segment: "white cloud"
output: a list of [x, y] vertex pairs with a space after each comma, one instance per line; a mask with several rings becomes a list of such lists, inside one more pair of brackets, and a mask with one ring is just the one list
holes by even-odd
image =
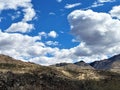
[[50, 57], [43, 56], [41, 57], [37, 57], [30, 60], [32, 62], [34, 62], [40, 64], [48, 66], [46, 65], [52, 65], [58, 63], [66, 62], [67, 63], [72, 63], [73, 62], [72, 59], [66, 58], [62, 59]]
[[[17, 59], [28, 60], [28, 61], [32, 59], [34, 59], [39, 56], [39, 60], [41, 56], [42, 57], [46, 57], [47, 58], [46, 54], [47, 55], [48, 54], [52, 54], [55, 55], [53, 54], [57, 52], [58, 51], [59, 53], [59, 49], [55, 48], [47, 47], [44, 45], [45, 44], [39, 41], [40, 40], [42, 39], [38, 36], [31, 37], [31, 36], [19, 34], [16, 33], [12, 34], [5, 33], [0, 31], [0, 53], [4, 54], [9, 55]], [[49, 64], [51, 63], [47, 63], [45, 64]], [[53, 57], [53, 58], [54, 59], [56, 57]], [[48, 61], [51, 62], [52, 64], [52, 61]], [[43, 59], [42, 61], [44, 61]], [[33, 62], [35, 62], [34, 60]]]
[[49, 46], [55, 46], [59, 45], [59, 42], [55, 41], [47, 41], [45, 44]]
[[75, 42], [80, 42], [76, 40], [77, 39], [72, 39], [73, 44]]
[[[70, 49], [65, 49], [53, 48], [45, 45], [46, 43], [41, 42], [41, 38], [40, 36], [36, 36], [32, 37], [33, 36], [24, 35], [16, 33], [7, 33], [0, 31], [0, 53], [3, 54], [11, 56], [17, 59], [20, 59], [24, 61], [29, 61], [44, 65], [48, 65], [62, 62], [73, 62], [72, 58], [73, 58], [71, 54], [72, 52], [68, 50]], [[57, 44], [57, 42], [52, 42], [55, 44]]]
[[50, 12], [49, 15], [57, 15], [53, 12]]
[[73, 4], [66, 4], [65, 8], [68, 9], [76, 7], [81, 5], [81, 3], [75, 3]]
[[[19, 32], [20, 32], [24, 33], [30, 31], [32, 28], [33, 30], [33, 25], [26, 22], [29, 21], [33, 20], [33, 18], [34, 18], [36, 14], [34, 8], [33, 10], [33, 5], [31, 4], [31, 0], [16, 0], [18, 1], [14, 0], [10, 1], [11, 0], [0, 0], [0, 12], [3, 12], [1, 11], [11, 9], [17, 11], [19, 7], [21, 7], [24, 13], [24, 17], [23, 17], [22, 21], [16, 22], [18, 23], [14, 23], [6, 30], [10, 32], [16, 32], [14, 31]], [[20, 27], [20, 26], [22, 25], [26, 27], [24, 28], [25, 27]], [[13, 19], [16, 17], [12, 16]], [[21, 28], [20, 29], [18, 28], [16, 27], [19, 27]]]
[[120, 5], [118, 6], [114, 6], [110, 12], [110, 13], [112, 17], [116, 17], [116, 18], [120, 19]]
[[97, 2], [102, 3], [109, 2], [113, 2], [117, 0], [99, 0]]
[[44, 45], [41, 43], [37, 43], [36, 41], [41, 39], [39, 36], [31, 37], [27, 35], [18, 34], [14, 34], [4, 33], [0, 31], [0, 44], [1, 48], [0, 46], [0, 52], [4, 54], [5, 54], [18, 58], [22, 56], [27, 56], [28, 54], [26, 52], [28, 48], [28, 47], [37, 46], [35, 45], [42, 46]]
[[[9, 32], [23, 32], [23, 33], [31, 31], [32, 28], [33, 30], [33, 26], [32, 24], [28, 24], [27, 21], [29, 21], [33, 19], [35, 14], [33, 9], [32, 7], [31, 0], [23, 0], [19, 1], [11, 0], [13, 1], [5, 0], [1, 0], [0, 5], [0, 11], [7, 9], [13, 9], [17, 10], [18, 7], [23, 7], [24, 16], [22, 20], [22, 21], [15, 23], [11, 24], [11, 26], [4, 32], [0, 31], [0, 53], [12, 56], [12, 57], [26, 61], [31, 61], [40, 64], [44, 65], [48, 65], [63, 62], [68, 62], [70, 63], [76, 61], [83, 60], [87, 62], [90, 62], [96, 60], [107, 58], [107, 55], [112, 55], [120, 53], [120, 38], [117, 38], [120, 36], [120, 32], [119, 27], [120, 29], [120, 23], [119, 19], [114, 19], [110, 16], [114, 13], [109, 14], [105, 13], [98, 13], [91, 10], [84, 11], [82, 10], [73, 11], [68, 17], [71, 27], [71, 33], [76, 36], [76, 40], [80, 42], [81, 43], [77, 46], [69, 49], [62, 49], [51, 47], [50, 46], [50, 45], [57, 44], [57, 42], [50, 41], [45, 43], [41, 42], [41, 38], [42, 36], [55, 38], [59, 35], [54, 31], [50, 31], [49, 33], [44, 32], [40, 32], [38, 36], [33, 36], [24, 35], [16, 33], [6, 33]], [[33, 12], [32, 13], [31, 15], [27, 16], [29, 11]]]
[[[70, 49], [65, 49], [53, 48], [49, 46], [50, 45], [56, 45], [59, 43], [57, 42], [51, 42], [53, 41], [45, 42], [46, 43], [41, 42], [41, 38], [42, 36], [46, 37], [50, 37], [55, 38], [59, 35], [54, 31], [50, 31], [49, 33], [41, 32], [40, 32], [38, 36], [34, 36], [34, 37], [26, 35], [24, 35], [16, 33], [7, 33], [10, 32], [20, 32], [25, 33], [30, 31], [35, 27], [31, 24], [28, 24], [27, 21], [31, 21], [34, 17], [35, 16], [35, 12], [33, 8], [32, 7], [31, 0], [23, 0], [19, 1], [11, 0], [13, 1], [6, 0], [2, 0], [0, 3], [0, 11], [9, 9], [13, 9], [17, 11], [18, 7], [22, 7], [24, 9], [21, 11], [25, 12], [23, 13], [24, 15], [22, 21], [20, 21], [16, 23], [12, 23], [10, 27], [7, 30], [6, 28], [6, 32], [4, 32], [0, 31], [0, 52], [1, 54], [5, 54], [13, 57], [17, 59], [20, 59], [24, 61], [30, 61], [38, 63], [44, 65], [48, 65], [57, 63], [62, 62], [73, 62], [73, 60], [77, 57], [73, 54], [74, 52], [74, 48], [69, 50]], [[29, 14], [29, 12], [32, 12], [32, 14]], [[50, 44], [48, 46], [45, 44]]]
[[92, 6], [91, 6], [88, 8], [94, 7], [92, 8], [97, 7], [105, 5], [102, 3], [94, 2]]
[[90, 7], [87, 8], [92, 8], [102, 6], [105, 4], [103, 3], [109, 3], [117, 1], [115, 0], [99, 0], [95, 1]]
[[59, 35], [54, 31], [50, 31], [49, 33], [47, 33], [43, 31], [44, 32], [39, 32], [39, 36], [47, 38], [50, 37], [55, 38]]
[[13, 1], [7, 0], [0, 0], [0, 11], [8, 9], [12, 9], [17, 10], [18, 7], [31, 7], [33, 5], [29, 2], [31, 2], [31, 0], [11, 0]]
[[16, 20], [15, 19], [20, 17], [21, 12], [19, 11], [18, 11], [14, 13], [16, 14], [14, 15], [10, 15], [12, 19], [12, 20]]
[[[66, 62], [73, 63], [71, 62], [76, 61], [83, 60], [87, 62], [91, 62], [92, 59], [92, 61], [94, 60], [98, 60], [96, 59], [100, 58], [98, 59], [105, 58], [105, 55], [103, 58], [103, 55], [95, 55], [89, 56], [90, 52], [91, 53], [89, 49], [85, 46], [84, 47], [84, 43], [81, 44], [76, 47], [69, 49], [64, 49], [54, 48], [47, 46], [39, 40], [41, 40], [42, 39], [38, 36], [35, 36], [33, 37], [26, 35], [19, 34], [15, 33], [11, 34], [9, 33], [5, 33], [1, 31], [0, 32], [0, 53], [11, 56], [17, 59], [20, 59], [24, 61], [29, 61], [34, 62], [38, 64], [45, 65], [49, 65], [62, 62]], [[84, 54], [87, 52], [88, 55]], [[83, 50], [80, 50], [81, 49]]]
[[75, 38], [81, 42], [81, 45], [76, 47], [75, 54], [75, 55], [82, 56], [100, 55], [112, 55], [120, 53], [120, 38], [118, 38], [120, 35], [120, 29], [119, 31], [120, 25], [120, 21], [118, 19], [114, 19], [109, 15], [111, 14], [103, 13], [98, 13], [91, 10], [85, 10], [87, 11], [80, 10], [76, 10], [69, 14], [68, 19], [70, 23], [71, 27], [71, 33], [75, 36], [77, 37]]
[[45, 36], [43, 37], [47, 38], [47, 33], [45, 32], [39, 32], [39, 36], [41, 37]]
[[17, 22], [19, 23], [14, 23], [5, 31], [8, 32], [20, 32], [24, 33], [29, 32], [34, 29], [34, 26], [31, 24], [29, 24], [25, 22]]
[[61, 2], [63, 1], [61, 0], [55, 0], [60, 3]]
[[23, 20], [23, 21], [27, 22], [25, 21], [30, 21], [34, 18], [36, 14], [33, 8], [30, 7], [22, 10], [26, 13], [25, 14]]
[[54, 31], [50, 31], [48, 34], [49, 37], [55, 38], [59, 35]]
[[47, 46], [39, 40], [41, 40], [42, 39], [38, 36], [36, 36], [32, 37], [27, 35], [25, 35], [14, 33], [5, 33], [1, 31], [0, 32], [0, 53], [11, 56], [17, 59], [20, 59], [24, 61], [29, 61], [44, 65], [48, 65], [62, 62], [73, 62], [74, 54], [72, 54], [73, 52], [72, 48], [71, 50], [67, 49], [52, 48], [48, 46]]

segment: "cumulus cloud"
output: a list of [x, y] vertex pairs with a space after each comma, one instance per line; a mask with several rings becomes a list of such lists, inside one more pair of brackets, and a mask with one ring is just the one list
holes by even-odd
[[20, 7], [24, 8], [23, 9], [23, 12], [25, 12], [24, 19], [23, 20], [27, 21], [32, 20], [33, 17], [35, 17], [35, 13], [36, 14], [33, 8], [32, 7], [31, 0], [16, 0], [18, 1], [14, 0], [10, 1], [11, 0], [1, 0], [0, 3], [0, 11], [5, 10], [11, 9], [16, 10]]
[[55, 46], [59, 45], [59, 42], [55, 41], [47, 41], [45, 44], [49, 46]]
[[[28, 55], [26, 54], [25, 54], [27, 47], [37, 45], [36, 40], [40, 40], [40, 37], [39, 36], [31, 37], [27, 35], [17, 34], [18, 33], [14, 34], [4, 33], [1, 31], [0, 32], [0, 44], [1, 48], [0, 46], [0, 52], [4, 54], [8, 54], [8, 55], [16, 57], [14, 56], [19, 56], [17, 57], [24, 55]], [[42, 43], [38, 43], [38, 45], [43, 46], [43, 44]]]
[[[24, 35], [19, 33], [7, 33], [10, 32], [20, 32], [24, 33], [29, 32], [33, 29], [34, 29], [34, 27], [33, 25], [28, 23], [28, 21], [30, 21], [34, 18], [35, 14], [35, 12], [33, 8], [32, 7], [31, 0], [23, 0], [19, 1], [11, 0], [13, 1], [6, 0], [2, 0], [0, 3], [0, 11], [10, 9], [14, 9], [16, 12], [19, 7], [22, 7], [22, 12], [24, 15], [22, 20], [18, 22], [14, 23], [13, 22], [9, 28], [5, 30], [7, 32], [5, 32], [2, 30], [0, 30], [0, 54], [3, 54], [11, 56], [17, 59], [20, 59], [24, 61], [31, 61], [40, 64], [44, 65], [48, 65], [57, 63], [62, 62], [73, 62], [73, 59], [72, 52], [68, 50], [70, 49], [61, 49], [53, 47], [49, 47], [52, 45], [57, 45], [58, 43], [57, 41], [53, 42], [54, 41], [45, 42], [44, 44], [41, 40], [42, 35], [43, 36], [46, 37], [50, 37], [55, 38], [59, 35], [54, 31], [50, 31], [49, 33], [44, 32], [40, 32], [38, 36], [33, 36], [33, 37], [28, 35]], [[31, 12], [32, 12], [32, 14], [28, 14]], [[14, 16], [13, 18], [15, 18]]]
[[116, 18], [120, 19], [120, 5], [118, 6], [114, 6], [110, 12], [110, 13], [112, 17], [116, 17]]
[[54, 31], [50, 31], [48, 34], [49, 37], [55, 38], [59, 35]]
[[48, 38], [47, 37], [47, 33], [43, 31], [44, 32], [39, 32], [39, 36], [42, 37]]
[[[38, 64], [45, 65], [49, 65], [62, 62], [66, 62], [71, 63], [76, 61], [83, 60], [87, 62], [90, 62], [94, 60], [105, 58], [105, 56], [103, 55], [89, 55], [91, 54], [91, 50], [85, 46], [85, 43], [82, 43], [76, 47], [75, 47], [68, 49], [61, 49], [53, 47], [53, 48], [46, 45], [46, 43], [41, 42], [41, 38], [40, 36], [36, 36], [32, 37], [32, 36], [25, 35], [14, 33], [7, 33], [0, 31], [0, 53], [11, 56], [17, 59], [22, 59], [20, 60], [34, 62]], [[86, 54], [87, 52], [87, 56]]]
[[19, 23], [14, 23], [5, 31], [8, 32], [20, 32], [24, 33], [29, 32], [34, 29], [34, 26], [31, 24], [29, 24], [25, 22], [17, 22]]
[[[33, 18], [34, 18], [36, 14], [34, 8], [33, 10], [33, 5], [31, 4], [31, 0], [16, 0], [18, 1], [14, 0], [10, 1], [11, 0], [1, 0], [0, 3], [0, 12], [3, 12], [1, 11], [11, 9], [17, 11], [20, 6], [22, 8], [24, 13], [24, 17], [23, 17], [22, 21], [20, 21], [16, 23], [11, 24], [11, 26], [5, 31], [12, 32], [16, 32], [14, 31], [19, 32], [20, 32], [24, 33], [29, 31], [33, 29], [33, 25], [26, 22], [29, 21], [33, 20]], [[19, 26], [21, 26], [22, 25], [26, 27], [24, 28], [23, 26], [23, 28]], [[15, 18], [13, 15], [12, 18]], [[20, 30], [19, 28], [16, 27], [20, 27]]]
[[42, 37], [49, 38], [47, 37], [56, 38], [58, 36], [57, 32], [53, 31], [51, 31], [48, 33], [47, 33], [43, 31], [41, 32], [39, 32], [39, 36]]
[[31, 61], [39, 64], [46, 65], [54, 64], [60, 62], [72, 62], [71, 56], [70, 57], [67, 55], [72, 55], [70, 54], [69, 50], [62, 50], [58, 48], [54, 48], [47, 46], [42, 42], [40, 40], [42, 39], [38, 36], [34, 36], [34, 37], [26, 35], [24, 35], [16, 33], [7, 33], [0, 31], [0, 53], [3, 54], [11, 56], [17, 59], [20, 59], [26, 61]]
[[33, 8], [29, 7], [22, 10], [26, 13], [25, 14], [23, 20], [24, 22], [29, 21], [30, 21], [34, 18], [36, 14]]
[[[48, 41], [44, 43], [41, 41], [41, 37], [50, 37], [55, 38], [59, 35], [55, 31], [51, 31], [48, 33], [44, 32], [40, 32], [38, 36], [33, 36], [25, 35], [18, 33], [7, 33], [10, 32], [20, 32], [24, 33], [29, 32], [35, 27], [33, 25], [28, 23], [28, 21], [31, 21], [35, 16], [35, 12], [32, 6], [31, 1], [32, 0], [23, 0], [19, 1], [11, 0], [13, 1], [5, 0], [1, 0], [0, 5], [0, 11], [8, 9], [12, 9], [17, 10], [18, 7], [22, 7], [23, 9], [24, 14], [23, 19], [19, 22], [11, 24], [11, 25], [5, 32], [1, 30], [0, 31], [0, 53], [3, 54], [9, 55], [17, 59], [20, 59], [25, 61], [29, 61], [44, 65], [48, 65], [63, 62], [69, 62], [69, 63], [77, 61], [82, 60], [89, 62], [96, 60], [107, 58], [107, 55], [112, 55], [120, 53], [120, 38], [118, 38], [120, 35], [120, 22], [118, 18], [112, 18], [117, 16], [118, 15], [114, 12], [118, 12], [117, 8], [113, 8], [110, 12], [110, 14], [106, 13], [95, 12], [91, 10], [85, 10], [87, 11], [81, 10], [76, 10], [69, 14], [68, 17], [69, 22], [71, 27], [71, 33], [76, 37], [75, 40], [81, 43], [77, 46], [69, 49], [62, 49], [54, 47], [51, 47], [51, 46], [59, 44], [58, 42]], [[31, 16], [28, 12], [32, 12]]]
[[120, 21], [117, 19], [113, 19], [110, 14], [105, 13], [101, 13], [95, 12], [91, 10], [85, 10], [87, 11], [80, 10], [76, 10], [69, 14], [68, 19], [71, 26], [71, 32], [76, 38], [78, 40], [83, 44], [78, 47], [76, 47], [77, 49], [75, 53], [76, 55], [83, 56], [89, 56], [94, 54], [95, 55], [113, 55], [117, 53], [120, 53], [119, 51], [120, 49], [120, 38], [118, 38], [120, 35], [120, 29], [119, 31], [120, 25]]
[[73, 4], [66, 4], [65, 7], [67, 9], [73, 8], [81, 5], [81, 3], [75, 3]]
[[30, 0], [16, 0], [18, 1], [14, 0], [10, 1], [11, 0], [0, 0], [0, 10], [2, 11], [3, 10], [10, 9], [14, 9], [15, 10], [19, 7], [29, 7], [30, 6], [31, 8], [32, 4], [30, 2], [32, 1]]

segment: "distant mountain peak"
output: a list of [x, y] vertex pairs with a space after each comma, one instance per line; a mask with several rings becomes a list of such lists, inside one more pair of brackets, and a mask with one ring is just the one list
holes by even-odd
[[90, 69], [95, 69], [87, 63], [83, 62], [85, 61], [80, 61], [75, 63], [74, 64], [79, 66], [83, 68]]
[[74, 69], [72, 68], [85, 69], [95, 69], [93, 67], [83, 61], [78, 61], [80, 62], [72, 63], [60, 63], [53, 65], [50, 66], [57, 67], [62, 67], [66, 68], [70, 68]]
[[114, 55], [114, 56], [109, 58], [109, 60], [115, 61], [116, 60], [120, 60], [120, 54], [116, 55]]
[[88, 64], [83, 61], [81, 61], [73, 63], [77, 65], [82, 65], [86, 64], [86, 65]]
[[120, 72], [120, 54], [119, 54], [117, 55], [116, 55], [107, 59], [99, 61], [96, 61], [89, 64], [96, 69], [101, 70], [109, 70], [115, 72]]

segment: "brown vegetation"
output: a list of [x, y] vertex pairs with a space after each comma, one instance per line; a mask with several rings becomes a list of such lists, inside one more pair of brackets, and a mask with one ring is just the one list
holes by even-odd
[[[48, 67], [39, 65], [32, 63], [27, 62], [23, 62], [19, 60], [16, 60], [8, 56], [2, 55], [0, 55], [0, 90], [119, 90], [120, 86], [120, 74], [115, 73], [107, 71], [96, 70], [91, 68], [89, 70], [89, 65], [86, 64], [82, 62], [82, 63], [79, 63], [80, 66], [82, 64], [82, 68], [78, 68], [80, 67], [73, 64], [66, 64], [58, 67], [54, 66], [50, 66]], [[83, 66], [87, 66], [87, 68], [83, 68]]]

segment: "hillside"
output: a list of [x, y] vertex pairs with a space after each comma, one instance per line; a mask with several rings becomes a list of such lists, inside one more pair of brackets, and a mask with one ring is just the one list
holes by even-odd
[[[96, 70], [84, 62], [78, 62], [73, 64], [71, 63], [65, 63], [49, 66], [48, 67], [39, 65], [33, 63], [27, 62], [23, 62], [19, 60], [16, 60], [11, 57], [4, 55], [0, 55], [0, 90], [119, 90], [120, 86], [119, 84], [120, 82], [120, 75], [116, 73], [106, 71], [102, 71]], [[89, 69], [85, 67], [90, 67]]]
[[86, 79], [100, 79], [105, 78], [103, 76], [99, 75], [96, 71], [95, 69], [94, 71], [94, 68], [88, 64], [82, 61], [74, 63], [60, 63], [53, 65], [50, 66], [55, 68], [56, 68], [56, 69], [64, 74], [64, 75], [73, 79], [83, 80]]
[[24, 62], [20, 60], [17, 60], [9, 56], [4, 55], [0, 54], [0, 71], [4, 72], [5, 71], [11, 71], [19, 73], [23, 73], [29, 71], [29, 70], [33, 70], [38, 67], [39, 67], [41, 66], [30, 62]]
[[74, 64], [78, 66], [82, 69], [94, 69], [92, 66], [87, 63], [84, 62], [84, 61], [80, 61], [75, 63]]
[[116, 55], [112, 57], [111, 58], [99, 61], [96, 61], [90, 64], [91, 66], [98, 70], [108, 70], [114, 72], [120, 73], [120, 55]]

